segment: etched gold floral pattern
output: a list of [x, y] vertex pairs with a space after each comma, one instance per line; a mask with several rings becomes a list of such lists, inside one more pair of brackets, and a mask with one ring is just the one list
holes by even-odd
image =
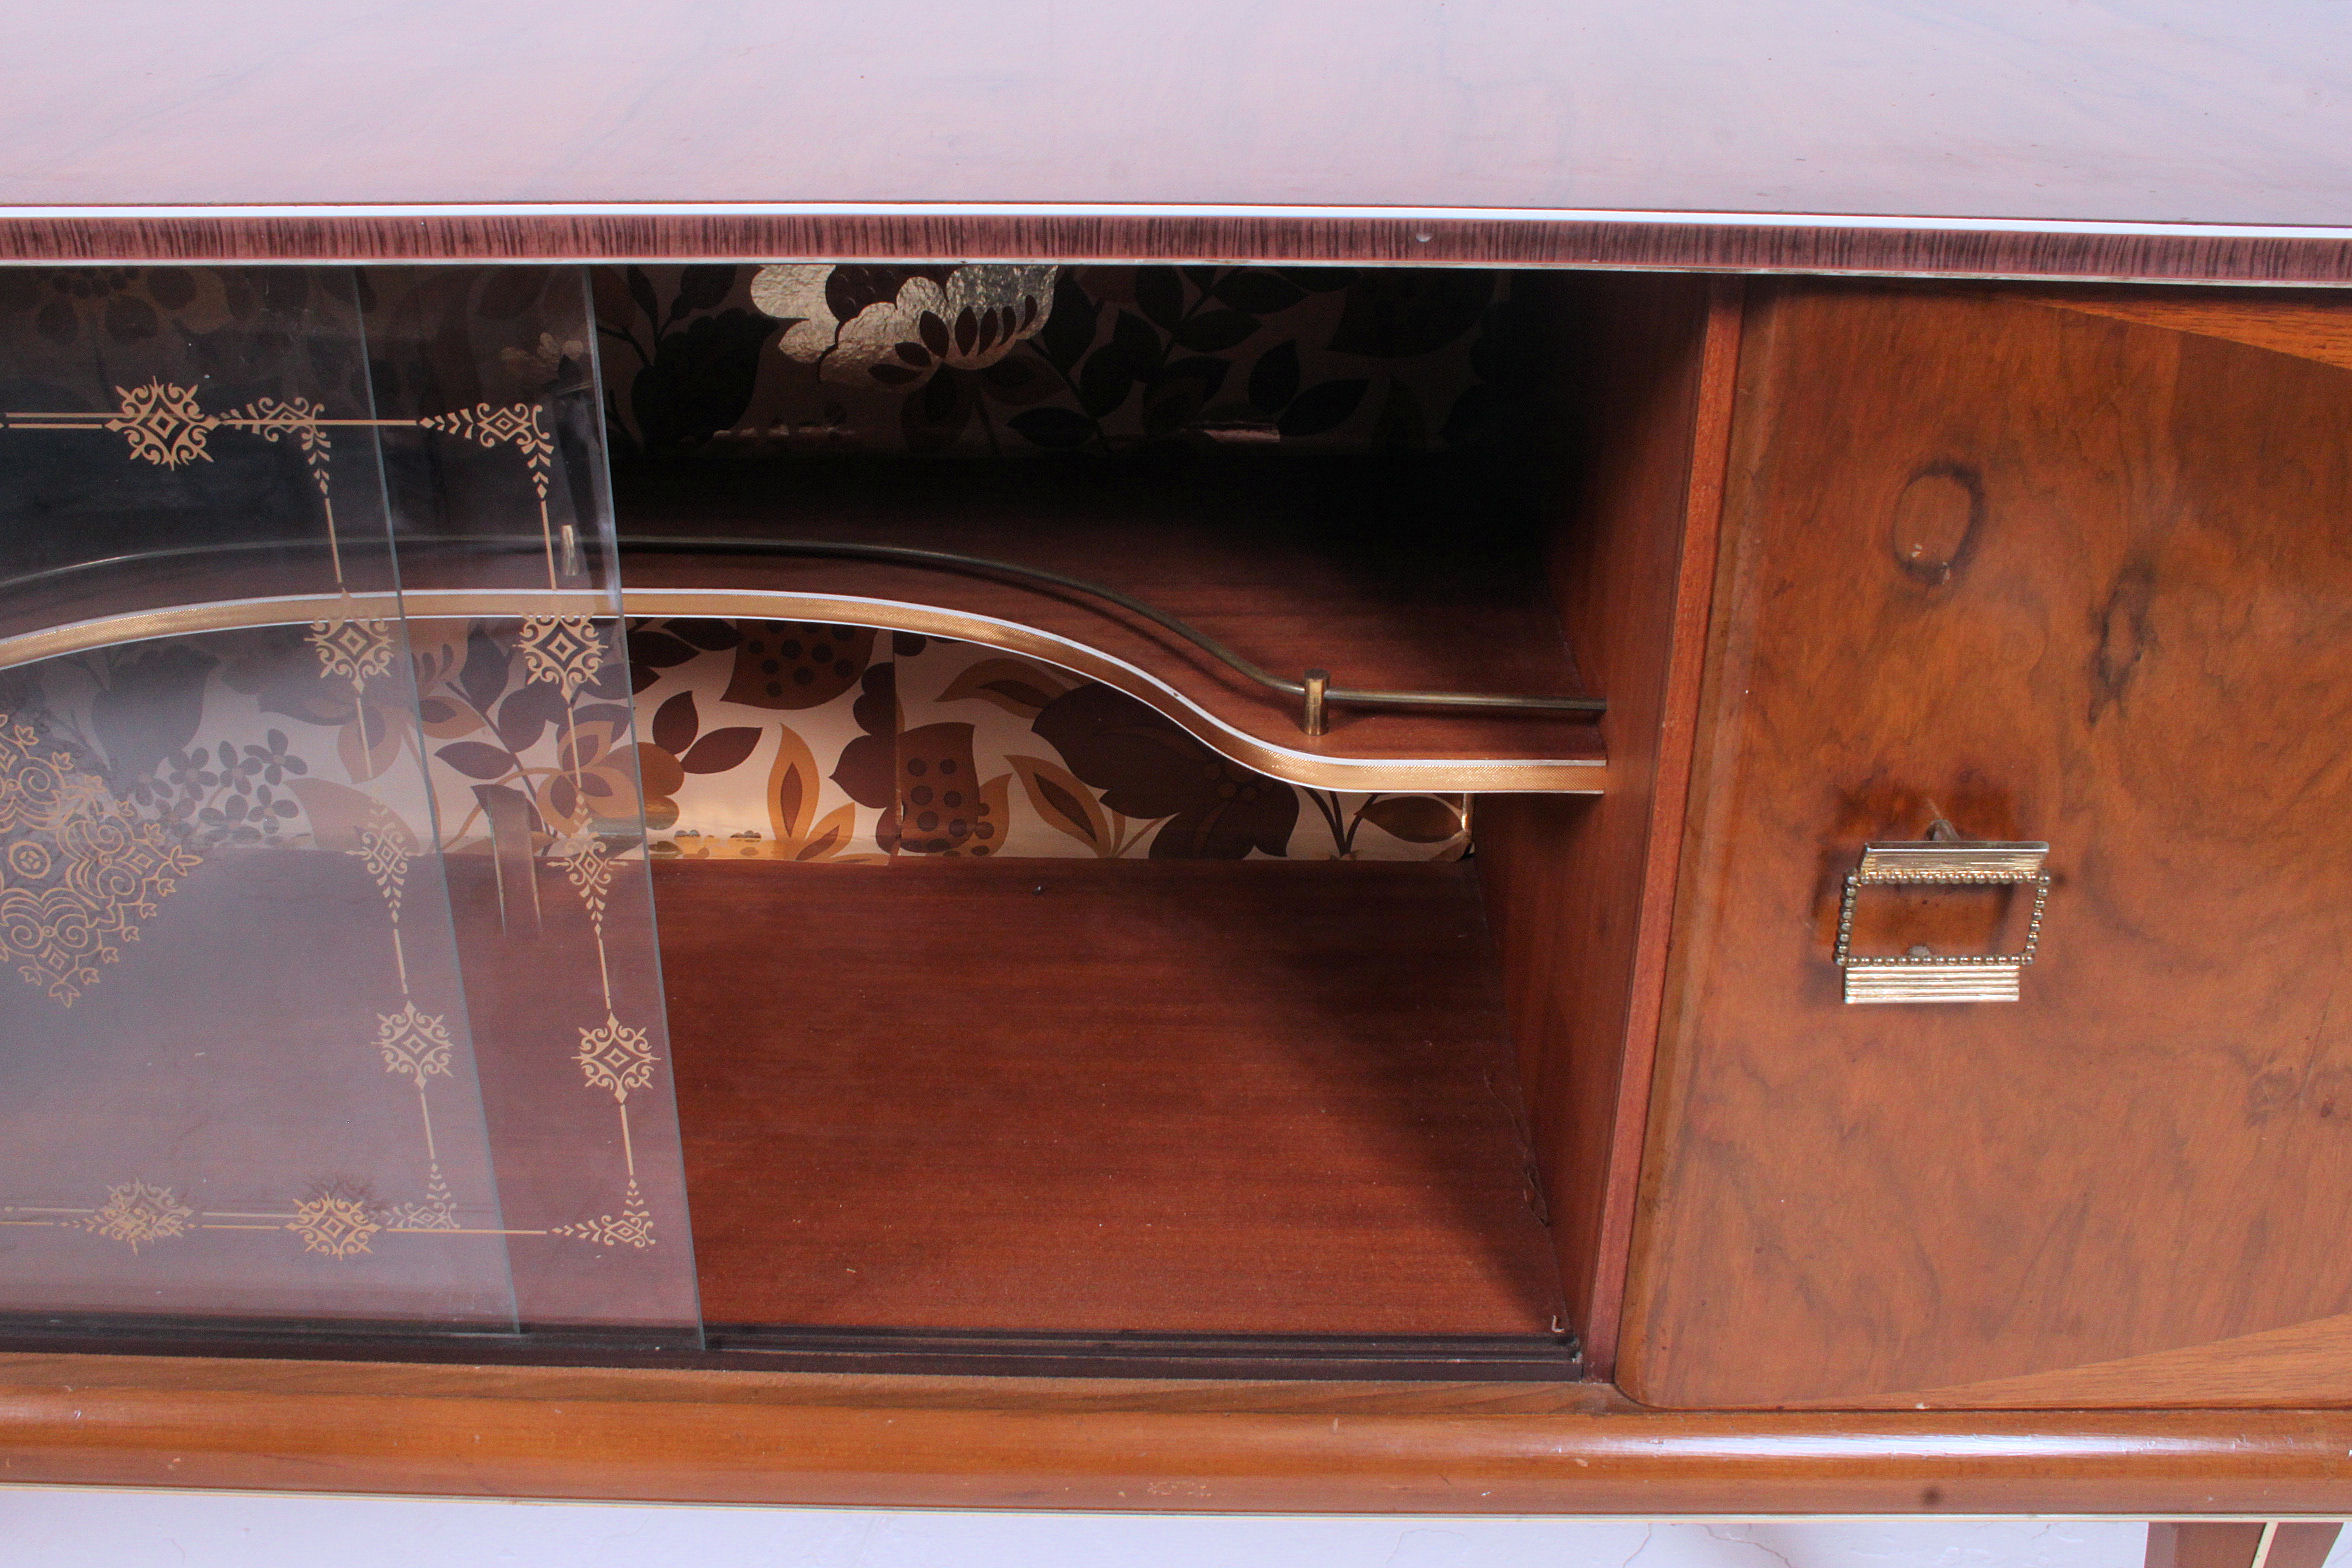
[[289, 435], [303, 456], [322, 497], [330, 490], [329, 470], [332, 442], [323, 425], [324, 410], [309, 399], [297, 396], [285, 399], [263, 397], [221, 420], [221, 424], [242, 428], [272, 443]]
[[[540, 403], [490, 401], [414, 419], [338, 418], [312, 397], [267, 395], [216, 413], [203, 406], [210, 375], [115, 387], [112, 408], [0, 414], [0, 430], [105, 431], [124, 439], [130, 461], [173, 470], [213, 461], [223, 431], [295, 448], [315, 488], [329, 565], [343, 608], [307, 628], [317, 676], [346, 690], [295, 692], [299, 677], [280, 677], [261, 707], [302, 727], [325, 721], [325, 751], [294, 758], [275, 729], [249, 769], [224, 739], [180, 737], [139, 799], [159, 821], [146, 820], [30, 729], [0, 720], [0, 954], [69, 1006], [198, 860], [181, 796], [214, 783], [209, 756], [221, 756], [220, 786], [238, 815], [266, 812], [272, 843], [300, 844], [302, 834], [276, 835], [280, 817], [302, 818], [315, 844], [356, 854], [383, 901], [397, 993], [354, 1021], [387, 1073], [415, 1089], [426, 1176], [416, 1201], [393, 1204], [338, 1176], [300, 1199], [214, 1210], [201, 1195], [144, 1179], [116, 1185], [96, 1207], [0, 1205], [0, 1224], [73, 1228], [139, 1249], [195, 1231], [283, 1231], [325, 1261], [368, 1256], [387, 1232], [563, 1237], [605, 1247], [649, 1247], [655, 1218], [637, 1183], [626, 1100], [655, 1080], [658, 1030], [621, 1023], [602, 925], [613, 868], [606, 844], [588, 839], [564, 867], [593, 917], [601, 991], [580, 999], [604, 1021], [576, 1032], [587, 1089], [614, 1097], [627, 1198], [619, 1212], [558, 1231], [521, 1226], [471, 1230], [435, 1152], [434, 1118], [463, 1047], [462, 1018], [433, 1008], [421, 970], [414, 992], [403, 922], [412, 857], [436, 850], [378, 802], [369, 820], [370, 783], [406, 754], [432, 767], [414, 709], [401, 693], [370, 690], [388, 675], [406, 683], [407, 625], [360, 612], [346, 585], [331, 463], [337, 427], [423, 429], [514, 454], [536, 497], [549, 587], [582, 570], [578, 531], [567, 522], [558, 536], [549, 504], [556, 447]], [[564, 831], [633, 814], [637, 803], [626, 708], [611, 708], [610, 644], [588, 616], [534, 617], [510, 641], [524, 684], [553, 692], [560, 756], [536, 775], [571, 791]], [[540, 335], [544, 356], [577, 357], [585, 340]], [[127, 296], [108, 305], [108, 330], [142, 306]], [[527, 877], [548, 869], [545, 838], [530, 847]], [[442, 929], [428, 920], [416, 933], [431, 948]], [[158, 270], [157, 300], [178, 286]], [[352, 784], [328, 782], [337, 761]], [[268, 791], [245, 776], [266, 769]]]
[[409, 1000], [397, 1014], [380, 1015], [376, 1044], [388, 1073], [409, 1078], [422, 1093], [428, 1079], [450, 1073], [454, 1043], [444, 1018], [422, 1012]]
[[605, 647], [591, 620], [583, 616], [533, 616], [523, 620], [520, 645], [529, 681], [554, 683], [568, 702], [597, 676], [605, 658]]
[[136, 1180], [110, 1188], [103, 1203], [80, 1223], [96, 1236], [128, 1245], [135, 1255], [142, 1247], [181, 1237], [189, 1232], [195, 1213], [173, 1190]]
[[201, 410], [194, 389], [156, 380], [137, 388], [116, 388], [120, 411], [103, 428], [127, 438], [132, 458], [171, 468], [208, 460], [207, 435], [220, 421]]
[[630, 1092], [650, 1085], [657, 1061], [645, 1030], [626, 1025], [609, 1012], [601, 1025], [581, 1031], [580, 1043], [574, 1058], [591, 1088], [611, 1093], [617, 1102], [625, 1102]]
[[641, 1251], [655, 1245], [653, 1216], [643, 1197], [636, 1181], [632, 1177], [627, 1186], [619, 1215], [608, 1213], [589, 1221], [555, 1227], [550, 1234], [583, 1241], [604, 1248], [627, 1247]]
[[383, 1228], [371, 1206], [361, 1198], [334, 1192], [319, 1193], [301, 1203], [284, 1227], [301, 1238], [306, 1250], [340, 1260], [371, 1252], [371, 1241]]
[[420, 427], [472, 440], [489, 449], [511, 443], [521, 452], [537, 495], [546, 498], [554, 451], [553, 439], [543, 424], [540, 408], [533, 403], [496, 407], [483, 402], [472, 407], [419, 418]]
[[309, 640], [326, 673], [342, 679], [363, 683], [389, 670], [397, 650], [395, 638], [388, 621], [354, 617], [313, 622]]
[[183, 878], [202, 863], [196, 854], [172, 842], [159, 826], [141, 821], [65, 752], [44, 750], [39, 734], [30, 726], [0, 719], [0, 960], [68, 1008], [100, 979], [100, 966], [115, 963]]

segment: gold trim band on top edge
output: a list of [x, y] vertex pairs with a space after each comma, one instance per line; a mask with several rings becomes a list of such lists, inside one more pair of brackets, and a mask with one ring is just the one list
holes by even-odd
[[[1147, 672], [1083, 644], [995, 617], [886, 600], [798, 591], [665, 588], [622, 590], [619, 614], [649, 616], [729, 616], [839, 622], [967, 641], [1029, 656], [1112, 686], [1163, 713], [1217, 753], [1271, 777], [1311, 787], [1359, 791], [1433, 791], [1598, 794], [1605, 788], [1606, 764], [1596, 757], [1491, 761], [1410, 758], [1336, 758], [1282, 748], [1239, 730]], [[616, 612], [610, 596], [598, 593], [503, 588], [304, 595], [225, 601], [123, 613], [0, 638], [0, 670], [83, 651], [165, 636], [308, 623], [361, 613], [421, 619], [530, 615], [609, 616]]]

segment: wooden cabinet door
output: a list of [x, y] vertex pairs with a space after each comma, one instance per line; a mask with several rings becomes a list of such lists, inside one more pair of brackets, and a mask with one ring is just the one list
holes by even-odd
[[[1715, 618], [1620, 1374], [1633, 1397], [1663, 1405], [2292, 1403], [2352, 1397], [2352, 506], [2352, 320], [2329, 301], [1814, 284], [1756, 291], [1745, 333]], [[2015, 1003], [1845, 1005], [1832, 955], [1843, 881], [1869, 840], [1912, 839], [1939, 813], [1972, 838], [2048, 840], [2052, 883], [2038, 956]]]

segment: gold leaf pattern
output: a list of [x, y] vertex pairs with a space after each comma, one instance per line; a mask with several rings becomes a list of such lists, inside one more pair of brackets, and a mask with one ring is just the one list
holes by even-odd
[[221, 421], [202, 412], [193, 389], [156, 380], [141, 388], [116, 388], [120, 412], [105, 423], [104, 429], [127, 437], [132, 457], [172, 469], [199, 460], [209, 461], [205, 437]]
[[596, 676], [606, 650], [592, 621], [586, 616], [534, 616], [525, 618], [519, 642], [529, 681], [557, 683], [567, 702]]
[[625, 1102], [630, 1091], [650, 1084], [658, 1059], [650, 1047], [647, 1031], [623, 1024], [610, 1012], [602, 1025], [581, 1031], [581, 1043], [574, 1056], [590, 1088], [610, 1091], [618, 1102]]
[[633, 1177], [628, 1184], [621, 1215], [605, 1214], [593, 1220], [553, 1228], [549, 1234], [585, 1241], [593, 1245], [609, 1248], [625, 1246], [642, 1251], [655, 1245], [653, 1217], [641, 1194], [637, 1183]]
[[99, 965], [114, 962], [181, 879], [201, 863], [196, 855], [171, 842], [160, 826], [141, 822], [94, 777], [80, 771], [66, 752], [41, 754], [33, 728], [0, 720], [0, 836], [10, 840], [0, 847], [0, 961], [15, 963], [26, 982], [41, 986], [59, 1003], [68, 1007], [99, 979]]
[[140, 1247], [186, 1235], [195, 1211], [183, 1202], [171, 1188], [151, 1186], [136, 1180], [109, 1188], [104, 1203], [80, 1223], [91, 1233], [125, 1244], [136, 1254]]
[[400, 1011], [390, 1015], [380, 1015], [376, 1044], [388, 1073], [409, 1077], [421, 1092], [428, 1078], [450, 1074], [453, 1041], [444, 1017], [423, 1013], [410, 1000]]
[[371, 1252], [370, 1240], [383, 1228], [368, 1204], [357, 1198], [332, 1192], [322, 1193], [300, 1203], [286, 1228], [301, 1237], [307, 1250], [341, 1260]]

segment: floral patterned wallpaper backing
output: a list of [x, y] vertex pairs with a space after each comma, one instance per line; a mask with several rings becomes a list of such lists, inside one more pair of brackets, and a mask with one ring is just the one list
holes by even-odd
[[630, 646], [654, 853], [830, 860], [906, 855], [1215, 859], [1262, 857], [1428, 860], [1459, 857], [1467, 843], [1460, 797], [1345, 794], [1290, 786], [1226, 760], [1141, 701], [1041, 662], [953, 641], [842, 626], [701, 620], [633, 623]]
[[765, 266], [603, 267], [593, 277], [611, 443], [617, 457], [895, 451], [1005, 457], [1062, 452], [1126, 452], [1175, 443], [1229, 442], [1310, 451], [1499, 446], [1526, 430], [1538, 352], [1505, 273], [1442, 268], [930, 266], [796, 263]]
[[7, 677], [6, 709], [87, 768], [160, 843], [202, 853], [223, 845], [282, 843], [348, 848], [384, 805], [358, 787], [396, 766], [421, 729], [438, 822], [406, 824], [416, 841], [451, 848], [487, 841], [500, 814], [514, 811], [544, 844], [634, 817], [642, 798], [653, 855], [879, 863], [893, 855], [1221, 859], [1261, 857], [1431, 860], [1459, 857], [1469, 842], [1460, 796], [1348, 794], [1289, 786], [1227, 761], [1142, 702], [1049, 665], [974, 645], [848, 626], [709, 620], [631, 621], [627, 690], [616, 673], [564, 713], [547, 683], [529, 681], [516, 621], [423, 621], [408, 628], [421, 726], [394, 724], [308, 660], [285, 656], [296, 627], [160, 640], [47, 662]]

